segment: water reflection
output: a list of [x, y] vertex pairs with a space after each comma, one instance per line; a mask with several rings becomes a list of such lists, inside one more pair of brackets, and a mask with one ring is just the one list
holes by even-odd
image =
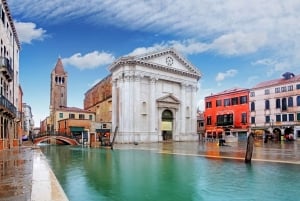
[[96, 200], [173, 200], [273, 200], [295, 200], [300, 194], [296, 186], [300, 178], [299, 174], [297, 174], [299, 166], [295, 165], [268, 163], [262, 163], [258, 162], [251, 165], [246, 165], [242, 161], [222, 160], [208, 160], [204, 158], [191, 156], [183, 156], [164, 154], [160, 154], [153, 151], [129, 150], [91, 149], [87, 148], [63, 146], [45, 146], [42, 149], [66, 193], [71, 201], [87, 200], [91, 201]]

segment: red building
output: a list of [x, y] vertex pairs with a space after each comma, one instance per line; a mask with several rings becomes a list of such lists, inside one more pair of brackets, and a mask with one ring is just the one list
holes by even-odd
[[229, 142], [246, 139], [249, 126], [249, 103], [248, 105], [249, 97], [249, 89], [235, 88], [205, 97], [205, 110], [204, 114], [205, 122], [205, 137], [208, 139], [215, 139], [222, 138]]

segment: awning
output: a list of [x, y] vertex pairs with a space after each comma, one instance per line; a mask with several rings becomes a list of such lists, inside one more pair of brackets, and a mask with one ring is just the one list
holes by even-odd
[[70, 127], [70, 131], [73, 132], [84, 132], [84, 127]]

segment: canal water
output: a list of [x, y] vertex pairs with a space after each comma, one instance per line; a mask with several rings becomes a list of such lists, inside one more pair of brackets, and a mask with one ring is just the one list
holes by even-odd
[[117, 150], [75, 147], [73, 146], [41, 146], [42, 151], [46, 156], [49, 163], [70, 201], [129, 201], [133, 200], [142, 201], [210, 201], [259, 200], [269, 201], [296, 200], [300, 197], [300, 182], [299, 165], [273, 163], [255, 162], [251, 165], [247, 165], [242, 161], [235, 160], [209, 159], [203, 157], [167, 154], [158, 153], [150, 150]]

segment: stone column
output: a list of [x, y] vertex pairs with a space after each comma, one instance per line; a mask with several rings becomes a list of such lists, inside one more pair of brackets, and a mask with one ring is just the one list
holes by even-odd
[[186, 121], [186, 85], [187, 87], [186, 83], [181, 83], [181, 101], [180, 112], [181, 110], [180, 115], [180, 133], [178, 134], [184, 134], [186, 131], [185, 132], [186, 126], [185, 127]]
[[154, 133], [157, 126], [155, 121], [156, 117], [156, 82], [157, 78], [153, 77], [151, 77], [150, 80], [150, 90], [149, 113], [149, 131], [152, 133]]
[[126, 74], [124, 78], [124, 87], [122, 91], [122, 116], [123, 128], [123, 132], [128, 133], [130, 125], [130, 121], [131, 121], [129, 114], [130, 114], [130, 90], [129, 83], [130, 79], [128, 74]]
[[119, 94], [117, 94], [117, 81], [118, 83], [117, 79], [114, 79], [112, 82], [112, 112], [111, 110], [112, 114], [112, 131], [114, 131], [117, 125], [118, 127], [119, 125], [119, 105], [118, 98]]
[[141, 77], [140, 75], [136, 75], [135, 77], [134, 84], [134, 104], [133, 102], [134, 106], [134, 132], [136, 133], [140, 133], [140, 119], [141, 111], [140, 106], [141, 108], [140, 91], [140, 81]]
[[191, 129], [192, 134], [196, 134], [197, 132], [197, 107], [196, 96], [197, 88], [194, 84], [192, 87], [191, 85], [191, 102], [192, 100], [191, 104], [192, 108], [191, 109], [191, 125], [192, 123], [191, 127], [192, 131]]

